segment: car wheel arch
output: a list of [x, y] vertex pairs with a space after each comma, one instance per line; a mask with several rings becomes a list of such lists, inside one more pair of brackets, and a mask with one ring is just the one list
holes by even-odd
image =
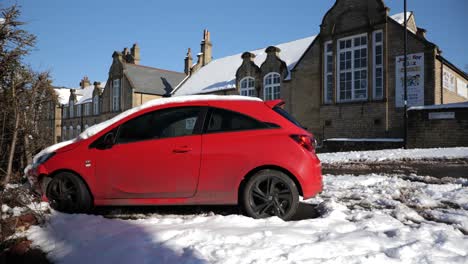
[[265, 170], [276, 170], [281, 172], [287, 175], [296, 185], [298, 191], [301, 196], [303, 195], [302, 187], [299, 181], [296, 176], [288, 170], [282, 167], [275, 165], [265, 165], [254, 168], [250, 171], [243, 177], [238, 186], [238, 192], [237, 194], [238, 204], [241, 204], [242, 195], [241, 195], [247, 182], [251, 179], [250, 178], [260, 171]]
[[48, 175], [45, 176], [51, 179], [52, 179], [57, 175], [64, 172], [70, 173], [74, 175], [80, 179], [84, 184], [86, 187], [88, 192], [91, 197], [91, 200], [94, 204], [94, 197], [93, 193], [90, 188], [88, 182], [78, 173], [77, 172], [70, 169], [60, 169], [53, 172]]

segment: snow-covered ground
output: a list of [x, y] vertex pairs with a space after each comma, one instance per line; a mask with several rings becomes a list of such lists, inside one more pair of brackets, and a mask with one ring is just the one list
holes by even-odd
[[300, 206], [319, 213], [319, 217], [298, 221], [285, 222], [275, 217], [258, 220], [234, 214], [224, 216], [212, 213], [189, 215], [161, 214], [148, 214], [137, 220], [110, 219], [94, 215], [71, 215], [53, 212], [47, 225], [42, 227], [34, 226], [28, 232], [28, 238], [33, 241], [33, 245], [42, 248], [54, 263], [468, 263], [468, 180], [447, 178], [442, 180], [418, 176], [405, 177], [388, 175], [336, 176], [324, 175], [325, 191], [317, 197], [303, 202]]
[[396, 160], [434, 159], [441, 159], [468, 158], [468, 147], [457, 147], [453, 148], [438, 148], [416, 149], [391, 149], [371, 151], [362, 151], [340, 152], [317, 154], [322, 163], [336, 163], [355, 162], [359, 161], [364, 162], [372, 162]]

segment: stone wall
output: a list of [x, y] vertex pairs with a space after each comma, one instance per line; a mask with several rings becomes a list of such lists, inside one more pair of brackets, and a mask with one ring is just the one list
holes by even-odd
[[464, 107], [440, 109], [412, 110], [408, 111], [408, 148], [414, 148], [448, 147], [468, 146], [468, 105]]

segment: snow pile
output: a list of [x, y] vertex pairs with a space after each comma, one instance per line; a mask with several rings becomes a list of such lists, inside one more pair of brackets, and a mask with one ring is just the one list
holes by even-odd
[[455, 207], [468, 208], [467, 180], [438, 185], [407, 181], [397, 177], [370, 175], [357, 177], [344, 175], [340, 176], [324, 176], [325, 192], [316, 198], [306, 201], [300, 206], [311, 206], [321, 213], [319, 218], [287, 222], [275, 217], [258, 220], [238, 215], [221, 216], [211, 213], [199, 215], [163, 215], [153, 214], [138, 220], [113, 220], [91, 215], [70, 215], [54, 212], [47, 226], [31, 228], [27, 236], [37, 246], [48, 253], [48, 258], [55, 263], [456, 263], [468, 263], [468, 240], [462, 231], [467, 230], [468, 212]]
[[392, 149], [372, 151], [359, 151], [343, 152], [327, 153], [317, 154], [322, 163], [335, 163], [358, 162], [372, 162], [396, 160], [434, 159], [441, 159], [468, 158], [468, 147], [456, 147], [454, 148], [439, 148], [417, 149]]

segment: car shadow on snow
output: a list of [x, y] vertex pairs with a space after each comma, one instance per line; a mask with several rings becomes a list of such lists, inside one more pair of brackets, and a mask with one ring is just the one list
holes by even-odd
[[[211, 214], [227, 216], [228, 215], [242, 215], [243, 213], [237, 205], [211, 205], [207, 206], [137, 206], [127, 207], [123, 206], [115, 207], [116, 206], [108, 207], [96, 207], [92, 213], [94, 214], [101, 215], [107, 218], [134, 219], [148, 218], [154, 215], [211, 215]], [[300, 202], [296, 213], [290, 221], [297, 221], [311, 219], [320, 217], [319, 211], [317, 209], [317, 205]]]
[[48, 254], [48, 259], [54, 262], [67, 263], [178, 263], [203, 264], [209, 263], [200, 257], [193, 248], [171, 248], [166, 242], [166, 238], [150, 227], [130, 221], [118, 221], [97, 216], [80, 214], [70, 214], [58, 213], [50, 217], [49, 223], [46, 227], [42, 229], [42, 240], [36, 241], [52, 250]]

